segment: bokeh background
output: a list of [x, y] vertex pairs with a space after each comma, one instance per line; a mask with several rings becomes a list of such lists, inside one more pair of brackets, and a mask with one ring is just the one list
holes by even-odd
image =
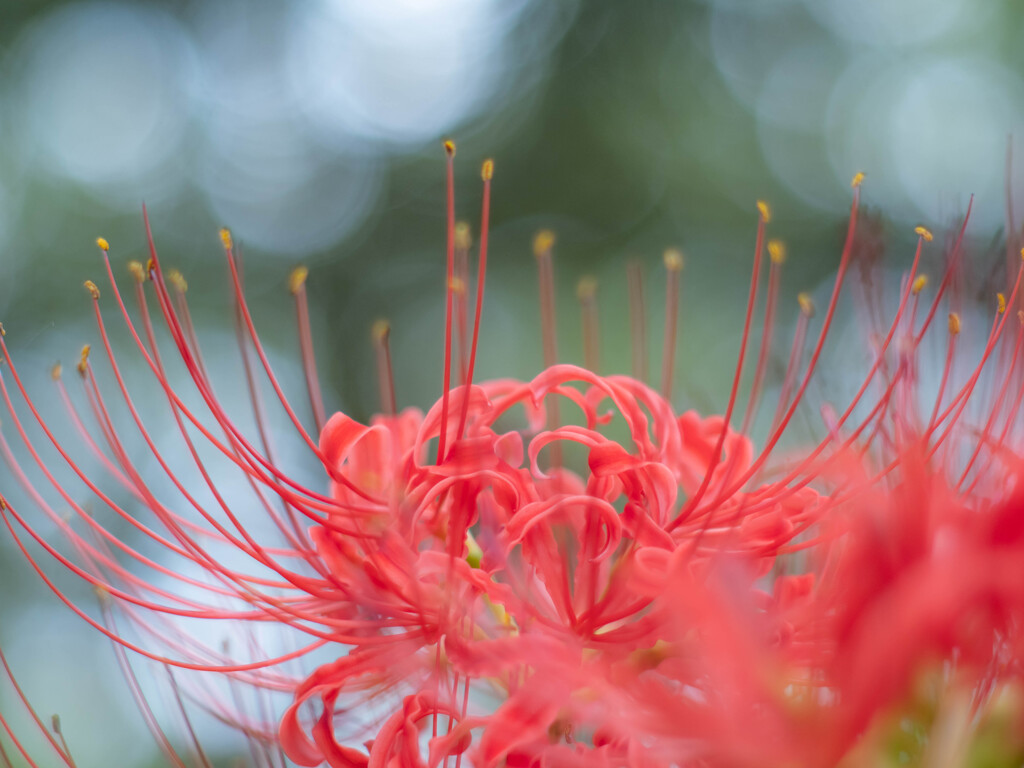
[[[443, 138], [457, 139], [458, 214], [476, 224], [481, 160], [495, 158], [492, 251], [480, 370], [484, 376], [529, 376], [542, 364], [531, 237], [541, 226], [555, 229], [561, 351], [565, 360], [583, 359], [574, 284], [583, 273], [598, 277], [604, 369], [627, 372], [629, 365], [624, 263], [633, 257], [646, 263], [652, 330], [662, 309], [660, 253], [671, 245], [686, 253], [675, 399], [678, 407], [722, 408], [742, 317], [759, 197], [773, 203], [773, 232], [789, 245], [780, 326], [793, 322], [796, 290], [813, 290], [835, 272], [854, 171], [866, 172], [865, 201], [882, 213], [891, 256], [898, 266], [911, 254], [913, 226], [921, 222], [941, 232], [975, 195], [971, 237], [980, 259], [998, 252], [1006, 213], [1007, 150], [1024, 131], [1024, 6], [1011, 0], [578, 0], [280, 0], [122, 3], [0, 1], [0, 312], [10, 345], [42, 401], [51, 400], [47, 373], [54, 360], [75, 361], [80, 344], [96, 340], [82, 280], [101, 276], [95, 236], [107, 237], [115, 264], [145, 257], [140, 207], [145, 200], [164, 263], [185, 273], [197, 318], [227, 392], [240, 383], [218, 227], [229, 226], [244, 248], [249, 295], [264, 341], [300, 397], [287, 275], [296, 264], [309, 265], [312, 315], [328, 406], [364, 419], [378, 407], [369, 332], [376, 318], [389, 318], [400, 403], [427, 406], [438, 395], [441, 376], [444, 227]], [[26, 568], [5, 535], [0, 537], [0, 639], [41, 713], [59, 712], [80, 765], [161, 765], [104, 642], [61, 607]], [[208, 723], [199, 724], [212, 753], [227, 766], [239, 744]], [[23, 721], [8, 686], [0, 685], [0, 712]], [[139, 403], [158, 394], [139, 371]], [[9, 493], [10, 471], [0, 465], [0, 490]]]

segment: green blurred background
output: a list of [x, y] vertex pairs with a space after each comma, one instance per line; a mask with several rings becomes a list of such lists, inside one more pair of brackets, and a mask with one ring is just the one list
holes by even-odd
[[[1024, 5], [1006, 0], [646, 0], [312, 0], [302, 3], [199, 0], [185, 3], [0, 2], [0, 312], [12, 351], [43, 401], [52, 361], [74, 362], [81, 343], [97, 341], [82, 280], [104, 282], [94, 238], [107, 237], [116, 267], [145, 256], [140, 207], [146, 201], [163, 262], [184, 272], [197, 318], [229, 394], [239, 383], [218, 227], [229, 226], [244, 249], [249, 298], [263, 339], [301, 401], [287, 274], [298, 263], [309, 265], [312, 318], [328, 406], [364, 419], [378, 407], [369, 329], [380, 316], [390, 319], [399, 403], [427, 407], [440, 393], [445, 205], [442, 138], [456, 139], [459, 217], [478, 222], [481, 160], [495, 158], [490, 275], [482, 339], [481, 375], [528, 377], [542, 365], [531, 236], [542, 227], [555, 229], [561, 358], [583, 360], [574, 284], [585, 273], [598, 277], [604, 372], [628, 372], [630, 361], [624, 263], [636, 257], [646, 264], [654, 367], [660, 362], [661, 251], [673, 245], [686, 252], [675, 398], [678, 408], [721, 409], [738, 342], [760, 197], [773, 204], [772, 233], [788, 243], [780, 327], [792, 325], [797, 290], [813, 290], [835, 271], [854, 171], [866, 172], [865, 201], [882, 212], [896, 264], [909, 257], [915, 223], [941, 230], [976, 195], [972, 236], [984, 244], [996, 238], [1004, 220], [1007, 136], [1024, 126]], [[160, 764], [103, 642], [63, 609], [24, 566], [6, 538], [0, 540], [0, 639], [43, 713], [60, 712], [81, 766]], [[238, 743], [204, 726], [213, 753], [229, 756]], [[7, 686], [0, 685], [0, 711], [24, 722]], [[144, 383], [134, 391], [141, 405], [160, 393]], [[119, 329], [114, 344], [127, 355], [129, 338]], [[8, 494], [10, 472], [0, 465], [0, 488]]]

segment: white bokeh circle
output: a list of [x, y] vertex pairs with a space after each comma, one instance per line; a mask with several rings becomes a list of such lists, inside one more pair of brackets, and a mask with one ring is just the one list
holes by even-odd
[[85, 3], [57, 8], [23, 33], [16, 44], [13, 65], [20, 73], [13, 97], [18, 105], [16, 134], [25, 159], [30, 159], [53, 175], [102, 189], [107, 199], [135, 206], [142, 195], [153, 201], [170, 192], [180, 183], [182, 164], [173, 160], [182, 152], [191, 114], [188, 90], [195, 75], [195, 60], [188, 36], [173, 17], [155, 8], [108, 3]]

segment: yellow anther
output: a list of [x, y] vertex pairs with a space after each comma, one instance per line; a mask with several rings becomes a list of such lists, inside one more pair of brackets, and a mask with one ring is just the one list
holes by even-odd
[[768, 203], [763, 200], [757, 200], [756, 206], [762, 221], [766, 224], [771, 221], [771, 209]]
[[146, 273], [142, 264], [138, 261], [133, 260], [128, 263], [128, 269], [134, 280], [138, 283], [143, 283], [146, 277]]
[[641, 670], [648, 670], [656, 668], [663, 661], [672, 654], [673, 648], [671, 644], [663, 640], [659, 639], [654, 645], [648, 648], [644, 648], [638, 649], [629, 654], [629, 658], [633, 665]]
[[682, 270], [684, 265], [684, 257], [681, 251], [673, 248], [668, 248], [663, 255], [663, 262], [666, 269], [671, 272], [677, 272]]
[[1002, 293], [997, 293], [997, 312], [1002, 315], [1006, 310], [1006, 296]]
[[483, 555], [483, 551], [471, 533], [467, 531], [465, 543], [467, 553], [466, 560], [471, 568], [480, 568]]
[[79, 361], [77, 365], [77, 369], [80, 374], [85, 375], [87, 368], [87, 362], [91, 349], [91, 345], [85, 344], [82, 348]]
[[152, 258], [148, 258], [145, 267], [145, 273], [150, 276], [153, 274], [156, 268], [156, 261]]
[[232, 249], [233, 245], [233, 241], [231, 233], [228, 228], [221, 228], [219, 231], [219, 235], [223, 245], [224, 249]]
[[948, 315], [948, 322], [949, 332], [954, 335], [960, 334], [961, 324], [959, 315], [955, 312]]
[[62, 364], [59, 362], [55, 363], [51, 369], [51, 375], [52, 379], [56, 381], [60, 379], [62, 375]]
[[767, 248], [771, 261], [776, 264], [782, 264], [785, 260], [787, 255], [785, 246], [783, 242], [777, 239], [768, 241]]
[[583, 276], [577, 284], [577, 296], [580, 301], [586, 301], [594, 298], [597, 291], [597, 280], [592, 276]]
[[815, 310], [815, 306], [813, 301], [809, 294], [804, 292], [798, 294], [797, 300], [802, 313], [809, 318], [814, 316]]
[[2, 322], [0, 322], [0, 336], [6, 336], [6, 332]]
[[545, 229], [537, 233], [534, 239], [533, 244], [534, 255], [538, 257], [548, 254], [551, 250], [556, 240], [555, 234], [550, 230]]
[[1019, 322], [1023, 325], [1024, 325], [1024, 310], [1018, 310], [1018, 314], [1017, 312]]
[[927, 286], [928, 280], [927, 275], [922, 274], [915, 279], [912, 285], [912, 292], [915, 296], [921, 293], [922, 290]]
[[472, 246], [471, 233], [469, 224], [465, 222], [458, 222], [455, 227], [454, 235], [456, 247], [462, 250], [467, 250]]
[[84, 286], [89, 292], [93, 300], [98, 300], [100, 297], [100, 292], [98, 288], [94, 282], [90, 280], [86, 280], [83, 284]]
[[863, 172], [857, 172], [853, 177], [851, 183], [851, 188], [858, 188], [862, 183], [864, 181], [865, 175]]
[[497, 621], [504, 626], [512, 628], [518, 633], [518, 629], [515, 624], [513, 619], [502, 604], [494, 602], [485, 595], [484, 598], [485, 605], [489, 608]]
[[1021, 249], [1021, 255], [1023, 261], [1024, 259], [1024, 248]]
[[371, 330], [371, 336], [373, 340], [378, 342], [387, 338], [390, 333], [390, 324], [387, 320], [379, 319], [373, 323]]
[[109, 251], [109, 244], [107, 240], [103, 237], [99, 237], [95, 240], [96, 244], [102, 251], [107, 252]]
[[454, 157], [456, 150], [456, 146], [453, 140], [446, 140], [444, 143], [444, 147], [446, 154], [450, 157]]
[[930, 242], [933, 240], [933, 235], [930, 230], [922, 226], [917, 226], [914, 230], [915, 234], [916, 234], [924, 240]]
[[298, 266], [292, 270], [289, 276], [288, 283], [288, 287], [291, 294], [295, 295], [303, 288], [308, 276], [308, 268], [304, 266]]
[[494, 163], [493, 159], [486, 159], [482, 165], [481, 176], [484, 181], [490, 181], [493, 177], [494, 167]]
[[448, 283], [449, 289], [454, 293], [459, 294], [463, 294], [466, 289], [465, 282], [457, 276], [452, 276]]
[[8, 504], [5, 497], [2, 495], [0, 495], [0, 510], [4, 511], [8, 509]]
[[167, 277], [172, 286], [181, 293], [187, 292], [188, 286], [187, 282], [180, 271], [173, 269], [168, 272]]

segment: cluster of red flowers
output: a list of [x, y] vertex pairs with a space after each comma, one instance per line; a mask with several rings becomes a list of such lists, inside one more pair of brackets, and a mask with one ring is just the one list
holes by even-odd
[[[469, 334], [467, 242], [454, 223], [453, 146], [448, 144], [447, 348], [442, 399], [427, 412], [395, 409], [385, 327], [376, 332], [385, 412], [364, 425], [339, 412], [326, 420], [317, 383], [302, 271], [293, 276], [303, 361], [318, 439], [307, 431], [274, 374], [243, 297], [237, 255], [228, 232], [221, 233], [235, 295], [247, 388], [259, 406], [259, 370], [326, 475], [330, 490], [306, 487], [281, 470], [257, 407], [258, 439], [247, 439], [217, 399], [190, 319], [182, 277], [162, 269], [151, 239], [149, 264], [132, 264], [138, 321], [128, 312], [100, 240], [114, 301], [165, 397], [198, 480], [182, 477], [133, 405], [102, 323], [97, 286], [87, 283], [114, 379], [132, 424], [177, 493], [170, 504], [137, 468], [84, 352], [79, 367], [88, 413], [80, 412], [55, 371], [57, 391], [84, 442], [132, 499], [121, 505], [52, 434], [0, 338], [9, 373], [0, 377], [0, 390], [28, 455], [81, 523], [74, 527], [51, 507], [4, 440], [1, 447], [15, 481], [72, 544], [70, 555], [40, 534], [37, 519], [6, 500], [0, 507], [10, 537], [60, 599], [114, 641], [131, 687], [170, 764], [186, 765], [145, 701], [125, 652], [292, 697], [285, 712], [254, 714], [197, 689], [174, 693], [243, 730], [252, 743], [254, 765], [414, 768], [418, 766], [660, 766], [1019, 765], [1024, 754], [1024, 704], [1020, 703], [1024, 588], [1024, 434], [1019, 417], [1024, 394], [1022, 260], [1012, 253], [1008, 295], [999, 294], [987, 337], [960, 351], [966, 218], [943, 248], [942, 277], [933, 293], [918, 268], [933, 236], [923, 228], [889, 321], [884, 316], [859, 204], [859, 174], [836, 279], [816, 331], [810, 299], [804, 296], [771, 425], [759, 451], [748, 435], [767, 379], [784, 249], [765, 235], [771, 212], [760, 202], [750, 300], [732, 389], [723, 415], [676, 414], [669, 396], [679, 254], [668, 254], [670, 312], [662, 393], [640, 380], [554, 362], [550, 234], [537, 237], [547, 366], [533, 381], [473, 381], [486, 265], [491, 163], [487, 161], [473, 331]], [[779, 443], [805, 402], [850, 269], [861, 268], [870, 351], [855, 393], [841, 411], [822, 405], [822, 441], [797, 452]], [[113, 534], [39, 455], [11, 400], [15, 389], [76, 477], [111, 511], [167, 551], [155, 559]], [[287, 652], [266, 655], [254, 639], [244, 659], [200, 642], [180, 621], [219, 621], [240, 635], [256, 622], [306, 640]], [[247, 480], [275, 535], [257, 536], [251, 519], [225, 498], [205, 457], [211, 449]], [[147, 299], [147, 282], [199, 399], [191, 405], [169, 383]], [[100, 618], [73, 602], [42, 567], [39, 549], [100, 592]], [[738, 401], [764, 281], [763, 326], [745, 410]], [[922, 375], [923, 344], [946, 336], [942, 378]], [[591, 284], [581, 290], [585, 324], [597, 316]], [[75, 764], [58, 731], [46, 736], [65, 765]], [[0, 723], [29, 764], [35, 765], [1, 714]], [[295, 674], [303, 658], [321, 665]]]

